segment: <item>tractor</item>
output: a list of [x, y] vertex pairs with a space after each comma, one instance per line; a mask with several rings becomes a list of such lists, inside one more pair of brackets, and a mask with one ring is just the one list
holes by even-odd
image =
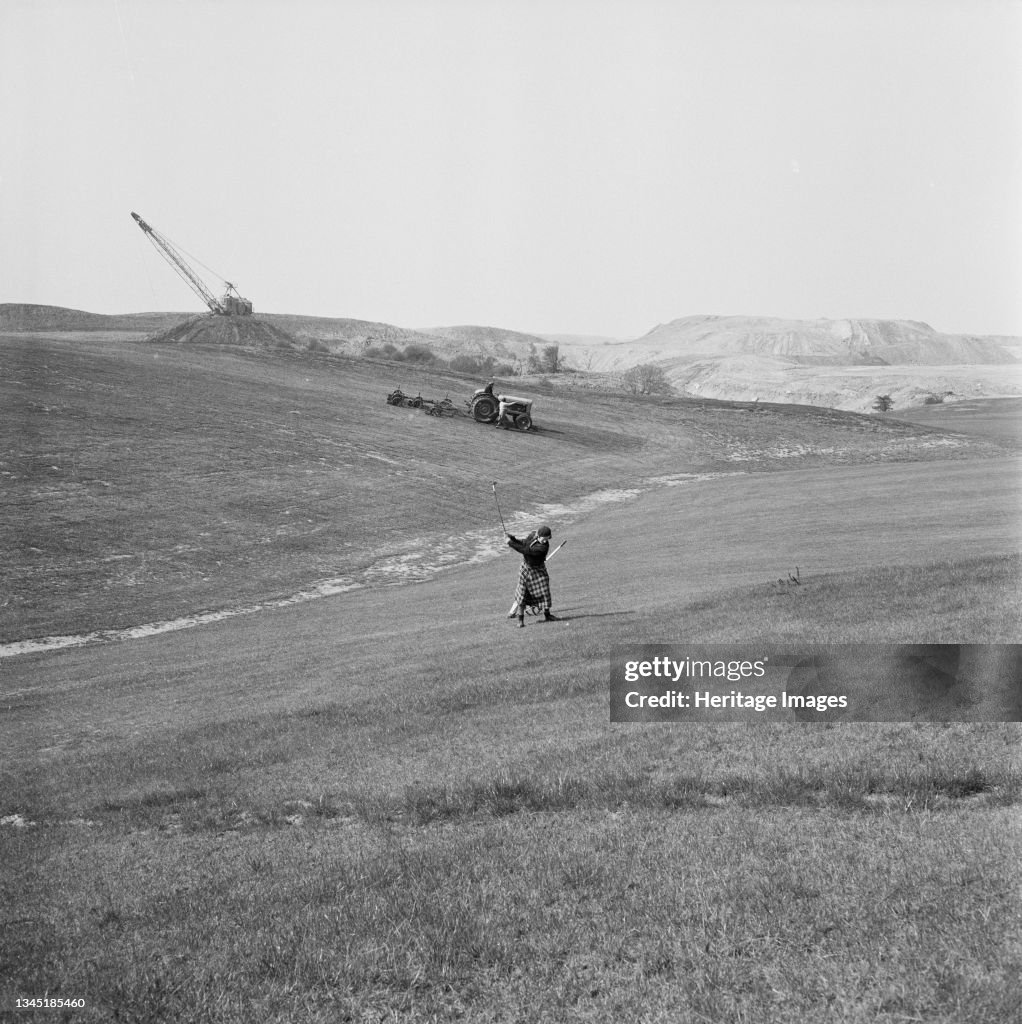
[[532, 400], [516, 396], [503, 394], [494, 395], [492, 382], [485, 388], [475, 391], [471, 403], [471, 414], [476, 421], [483, 423], [492, 423], [505, 428], [512, 428], [524, 431], [530, 430], [532, 426]]

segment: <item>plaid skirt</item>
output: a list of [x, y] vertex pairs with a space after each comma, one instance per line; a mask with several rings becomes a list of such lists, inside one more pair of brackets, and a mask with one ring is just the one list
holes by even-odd
[[552, 602], [549, 578], [546, 568], [534, 568], [523, 562], [515, 594], [515, 601], [523, 609], [527, 606], [534, 607], [544, 611], [549, 610]]

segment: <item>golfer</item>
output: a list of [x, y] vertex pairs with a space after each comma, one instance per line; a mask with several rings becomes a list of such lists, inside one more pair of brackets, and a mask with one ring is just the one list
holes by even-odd
[[524, 555], [515, 596], [515, 604], [508, 618], [517, 615], [520, 629], [525, 627], [524, 617], [526, 606], [544, 611], [544, 621], [554, 621], [558, 618], [550, 611], [552, 601], [549, 578], [545, 563], [549, 550], [551, 531], [545, 524], [522, 540], [508, 534], [507, 546]]

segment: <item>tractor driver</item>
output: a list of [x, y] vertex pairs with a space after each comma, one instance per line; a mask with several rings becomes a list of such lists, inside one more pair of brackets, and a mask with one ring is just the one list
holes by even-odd
[[507, 404], [501, 396], [494, 395], [494, 381], [490, 380], [479, 394], [487, 395], [497, 400], [498, 404], [498, 414], [496, 422], [499, 425], [504, 423]]

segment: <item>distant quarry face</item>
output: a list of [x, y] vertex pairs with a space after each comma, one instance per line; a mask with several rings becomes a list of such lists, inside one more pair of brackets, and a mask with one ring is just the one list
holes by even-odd
[[863, 319], [805, 321], [743, 316], [693, 316], [660, 325], [635, 341], [565, 347], [566, 361], [608, 373], [621, 373], [633, 366], [650, 362], [660, 367], [677, 392], [708, 398], [825, 406], [849, 411], [870, 412], [878, 395], [889, 395], [895, 411], [926, 404], [981, 398], [1022, 396], [1022, 339], [939, 333], [922, 322]]

